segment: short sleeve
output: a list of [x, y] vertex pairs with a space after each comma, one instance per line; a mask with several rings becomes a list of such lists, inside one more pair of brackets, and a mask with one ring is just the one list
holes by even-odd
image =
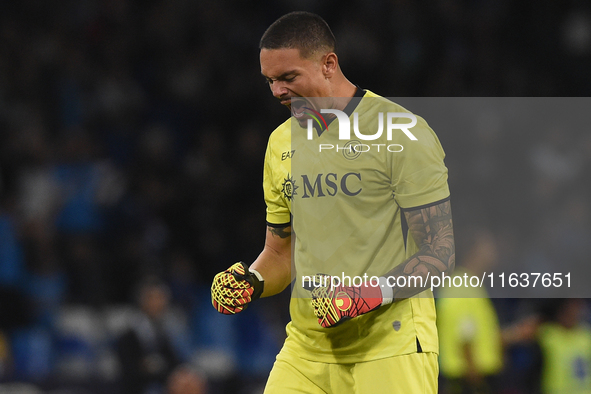
[[436, 203], [448, 199], [450, 194], [448, 184], [448, 171], [444, 163], [445, 154], [437, 137], [422, 118], [418, 126], [412, 129], [417, 139], [416, 141], [409, 141], [403, 144], [404, 150], [397, 154], [392, 162], [392, 186], [395, 198], [399, 206], [403, 209], [412, 209]]
[[273, 169], [279, 166], [283, 167], [284, 165], [278, 156], [274, 154], [272, 143], [270, 138], [267, 148], [264, 165], [263, 182], [264, 195], [266, 206], [266, 221], [271, 226], [275, 225], [279, 226], [289, 224], [291, 219], [289, 206], [285, 200], [284, 194], [281, 189], [281, 176]]

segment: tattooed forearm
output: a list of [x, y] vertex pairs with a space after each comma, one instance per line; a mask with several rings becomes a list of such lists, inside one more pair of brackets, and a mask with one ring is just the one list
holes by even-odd
[[405, 212], [405, 216], [409, 226], [409, 232], [420, 250], [410, 258], [385, 275], [394, 277], [403, 276], [421, 276], [423, 281], [404, 281], [413, 284], [422, 282], [422, 287], [409, 286], [405, 287], [393, 287], [394, 299], [407, 298], [419, 293], [428, 287], [427, 276], [439, 275], [444, 271], [449, 274], [455, 267], [455, 249], [450, 202], [446, 201], [437, 205], [426, 208]]
[[291, 226], [285, 227], [272, 227], [268, 226], [269, 230], [273, 235], [274, 236], [278, 236], [283, 239], [288, 237], [291, 236], [292, 231], [291, 230]]
[[412, 237], [420, 248], [419, 254], [435, 257], [448, 268], [453, 261], [451, 260], [455, 253], [450, 202], [447, 201], [440, 204], [430, 207], [405, 213], [409, 226], [409, 231]]

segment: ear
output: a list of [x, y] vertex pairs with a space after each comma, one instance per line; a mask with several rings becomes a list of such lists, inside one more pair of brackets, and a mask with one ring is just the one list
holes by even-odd
[[337, 55], [333, 52], [329, 52], [329, 53], [325, 55], [323, 59], [322, 70], [325, 77], [326, 78], [331, 78], [337, 72], [338, 68], [338, 59]]

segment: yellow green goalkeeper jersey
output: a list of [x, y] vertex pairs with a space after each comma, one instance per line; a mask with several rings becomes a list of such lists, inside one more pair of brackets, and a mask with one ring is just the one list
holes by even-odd
[[[292, 320], [287, 327], [288, 336], [283, 351], [311, 360], [322, 362], [352, 363], [417, 352], [438, 352], [438, 338], [435, 323], [435, 307], [431, 291], [426, 291], [415, 297], [395, 302], [331, 328], [324, 328], [319, 325], [310, 302], [310, 292], [302, 287], [307, 278], [319, 273], [360, 280], [383, 275], [418, 251], [416, 244], [408, 235], [408, 228], [402, 211], [439, 203], [449, 198], [444, 152], [436, 135], [423, 119], [416, 115], [417, 124], [409, 130], [416, 141], [398, 128], [387, 134], [388, 113], [411, 113], [404, 108], [371, 92], [358, 89], [356, 95], [343, 111], [350, 118], [351, 140], [340, 140], [337, 120], [328, 123], [328, 130], [311, 133], [290, 118], [271, 134], [267, 148], [264, 170], [264, 191], [267, 208], [267, 221], [270, 226], [292, 225], [294, 236], [292, 274], [293, 284], [290, 311]], [[383, 134], [375, 140], [361, 140], [354, 132], [354, 126], [364, 135], [373, 135], [377, 130], [382, 116]], [[409, 123], [410, 118], [394, 117], [392, 123]]]
[[576, 394], [591, 394], [591, 328], [586, 324], [580, 324], [569, 329], [557, 323], [552, 322], [541, 325], [538, 331], [538, 338], [544, 359], [541, 382], [541, 391], [545, 394], [559, 394], [563, 393]]

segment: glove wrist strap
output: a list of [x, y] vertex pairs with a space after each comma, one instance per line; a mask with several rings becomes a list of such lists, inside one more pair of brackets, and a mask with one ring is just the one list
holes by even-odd
[[388, 285], [387, 278], [385, 277], [379, 277], [379, 284], [382, 295], [382, 301], [381, 306], [389, 304], [393, 302], [393, 289]]
[[262, 276], [256, 269], [250, 268], [249, 267], [249, 272], [250, 272], [255, 275], [260, 282], [263, 282], [264, 280]]
[[252, 301], [253, 301], [259, 298], [262, 294], [264, 290], [264, 280], [262, 276], [257, 270], [252, 268], [248, 268], [248, 272], [252, 275], [250, 280], [252, 285], [254, 289], [254, 293], [252, 295]]

